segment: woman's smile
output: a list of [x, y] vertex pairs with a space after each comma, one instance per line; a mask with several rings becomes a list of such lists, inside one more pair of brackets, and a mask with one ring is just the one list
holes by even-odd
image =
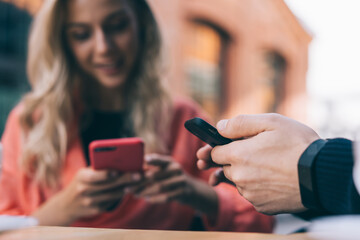
[[95, 69], [99, 71], [100, 71], [100, 73], [110, 76], [116, 75], [124, 71], [124, 65], [125, 61], [123, 60], [118, 60], [118, 61], [100, 62], [94, 64]]

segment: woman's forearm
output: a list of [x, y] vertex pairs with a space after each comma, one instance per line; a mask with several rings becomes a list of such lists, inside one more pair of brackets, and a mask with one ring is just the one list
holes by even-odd
[[200, 180], [194, 179], [193, 180], [193, 184], [194, 192], [193, 196], [189, 196], [188, 203], [190, 205], [195, 209], [201, 212], [206, 215], [211, 219], [216, 219], [218, 214], [218, 210], [219, 200], [216, 191], [210, 186], [206, 183]]
[[70, 217], [66, 210], [62, 206], [62, 205], [61, 201], [58, 201], [57, 196], [53, 196], [55, 197], [46, 202], [35, 211], [32, 215], [32, 216], [38, 220], [38, 224], [41, 226], [66, 226], [70, 225], [73, 221]]

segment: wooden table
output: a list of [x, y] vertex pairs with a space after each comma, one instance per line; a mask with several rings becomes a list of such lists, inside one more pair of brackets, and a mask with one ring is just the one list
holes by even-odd
[[312, 240], [304, 234], [284, 235], [249, 233], [214, 232], [201, 232], [179, 231], [169, 231], [147, 230], [134, 230], [112, 229], [79, 228], [67, 227], [33, 227], [30, 228], [0, 233], [0, 240], [70, 240], [138, 240], [192, 240], [190, 239], [199, 240], [266, 240], [270, 239], [279, 240]]

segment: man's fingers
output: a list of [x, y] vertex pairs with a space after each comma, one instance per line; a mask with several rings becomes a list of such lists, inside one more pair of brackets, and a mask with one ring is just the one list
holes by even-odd
[[211, 154], [212, 147], [209, 145], [205, 145], [205, 146], [201, 148], [197, 151], [196, 155], [198, 159], [202, 159], [206, 161], [210, 161], [211, 159], [210, 152]]
[[238, 115], [236, 118], [222, 120], [217, 123], [217, 128], [220, 134], [225, 137], [232, 139], [239, 139], [245, 137], [249, 137], [254, 136], [258, 134], [267, 130], [273, 129], [275, 123], [281, 118], [280, 115], [271, 113], [271, 114], [242, 115]]
[[217, 164], [212, 161], [208, 162], [209, 161], [205, 161], [201, 159], [197, 161], [197, 166], [199, 170], [206, 170], [210, 168], [222, 167], [222, 165]]
[[224, 173], [222, 168], [218, 168], [214, 173], [210, 175], [209, 182], [210, 185], [215, 186], [223, 182], [231, 185], [235, 185], [234, 183], [225, 177]]
[[199, 170], [206, 170], [210, 168], [209, 164], [207, 164], [209, 163], [205, 161], [200, 159], [201, 160], [196, 161], [198, 162], [196, 163]]
[[222, 181], [222, 177], [220, 176], [219, 175], [220, 170], [222, 173], [222, 169], [220, 168], [218, 169], [211, 174], [209, 178], [209, 185], [214, 186], [215, 186], [221, 183]]
[[238, 150], [236, 144], [236, 142], [232, 142], [232, 143], [225, 145], [221, 146], [217, 146], [213, 149], [211, 154], [214, 164], [218, 164], [219, 166], [223, 166], [230, 165], [237, 155]]
[[212, 160], [217, 164], [223, 167], [226, 166], [236, 164], [241, 165], [245, 159], [250, 159], [252, 154], [252, 153], [256, 152], [259, 146], [258, 140], [257, 136], [247, 139], [234, 141], [228, 144], [220, 146], [216, 146], [211, 153]]
[[211, 152], [213, 148], [209, 145], [206, 145], [198, 150], [197, 153], [197, 158], [199, 159], [197, 162], [197, 167], [201, 170], [205, 170], [214, 167], [221, 167], [221, 166], [213, 162], [211, 158]]

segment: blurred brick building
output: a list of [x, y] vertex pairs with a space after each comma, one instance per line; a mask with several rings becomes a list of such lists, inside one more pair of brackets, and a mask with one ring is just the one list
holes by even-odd
[[306, 120], [306, 75], [308, 63], [308, 46], [311, 41], [311, 37], [304, 29], [297, 19], [282, 0], [220, 0], [149, 0], [153, 8], [163, 32], [167, 51], [170, 55], [168, 61], [168, 79], [173, 90], [180, 94], [190, 95], [202, 104], [207, 111], [215, 118], [232, 116], [243, 113], [278, 112], [300, 120]]
[[[187, 95], [197, 100], [215, 120], [224, 117], [229, 117], [242, 113], [278, 112], [300, 120], [306, 121], [306, 78], [308, 54], [308, 46], [311, 41], [311, 37], [304, 29], [282, 0], [148, 0], [153, 9], [162, 31], [165, 44], [165, 73], [172, 91], [177, 95]], [[11, 38], [3, 38], [10, 31], [14, 36], [15, 42], [26, 45], [26, 27], [13, 28], [15, 22], [10, 23], [9, 19], [17, 20], [8, 12], [9, 6], [0, 10], [0, 50], [0, 66], [2, 61], [2, 56], [9, 60], [9, 55], [5, 56], [6, 44], [15, 43]], [[20, 9], [35, 15], [43, 0], [0, 0], [0, 2], [10, 3]], [[17, 66], [24, 68], [25, 48], [21, 47], [24, 53], [17, 53], [21, 61]], [[3, 83], [12, 81], [0, 75], [0, 89], [4, 89]], [[28, 26], [29, 19], [26, 17], [25, 24], [20, 26]], [[0, 125], [4, 120], [5, 116], [0, 116]], [[6, 106], [5, 109], [7, 113], [12, 106]], [[26, 82], [24, 75], [22, 82]], [[1, 135], [3, 126], [0, 126]]]

